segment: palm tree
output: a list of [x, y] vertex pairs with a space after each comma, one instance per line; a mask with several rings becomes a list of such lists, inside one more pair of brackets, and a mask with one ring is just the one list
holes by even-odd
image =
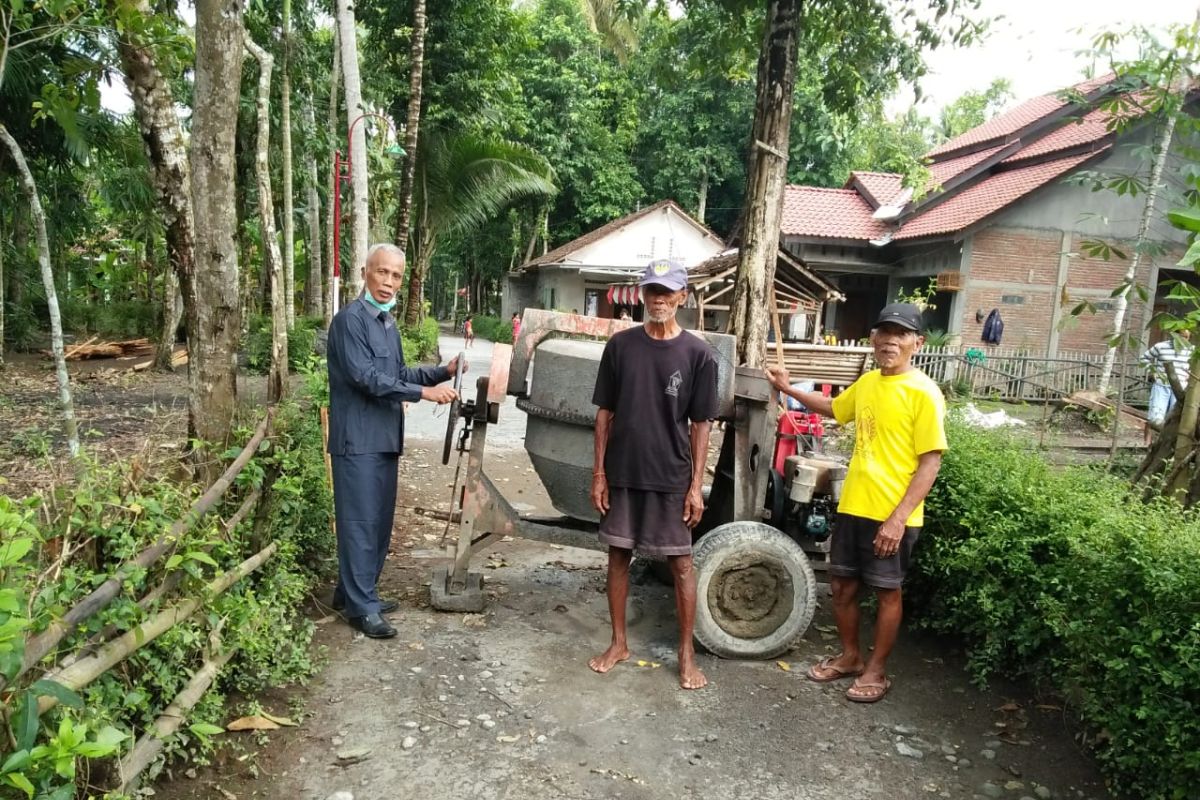
[[644, 6], [631, 3], [623, 3], [618, 0], [580, 0], [580, 8], [591, 31], [599, 35], [621, 65], [626, 64], [631, 53], [636, 49], [638, 41], [636, 22], [644, 10]]
[[461, 235], [477, 229], [511, 205], [524, 200], [549, 198], [557, 192], [552, 168], [542, 156], [524, 145], [471, 133], [455, 133], [426, 129], [419, 142], [413, 187], [414, 232], [413, 239], [415, 253], [410, 280], [404, 322], [410, 326], [418, 323], [422, 310], [422, 290], [434, 253], [446, 235]]

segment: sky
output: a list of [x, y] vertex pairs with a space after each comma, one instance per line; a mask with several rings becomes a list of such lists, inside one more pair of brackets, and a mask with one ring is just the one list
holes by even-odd
[[[969, 90], [986, 88], [994, 78], [1008, 78], [1014, 91], [1013, 105], [1037, 95], [1053, 92], [1081, 79], [1090, 62], [1077, 51], [1086, 50], [1097, 31], [1123, 31], [1136, 22], [1150, 28], [1163, 28], [1170, 23], [1188, 23], [1196, 12], [1195, 4], [1180, 0], [983, 0], [981, 12], [984, 16], [997, 17], [986, 40], [969, 48], [949, 48], [932, 51], [927, 57], [930, 73], [921, 81], [924, 98], [918, 107], [927, 115], [935, 115], [939, 109]], [[106, 107], [123, 114], [132, 108], [122, 84], [102, 88]], [[889, 112], [900, 113], [913, 103], [913, 92], [910, 86], [889, 100]], [[180, 2], [181, 10], [191, 23], [195, 16], [188, 2]]]
[[[936, 49], [925, 58], [930, 72], [921, 82], [925, 98], [918, 107], [929, 116], [967, 91], [985, 89], [994, 78], [1008, 78], [1015, 94], [1011, 106], [1033, 97], [1055, 91], [1082, 79], [1091, 61], [1079, 51], [1088, 49], [1098, 31], [1126, 31], [1135, 23], [1153, 29], [1164, 29], [1169, 23], [1187, 23], [1194, 19], [1196, 5], [1183, 0], [992, 0], [983, 0], [981, 12], [984, 16], [1003, 17], [993, 22], [986, 40], [969, 48]], [[914, 102], [911, 87], [889, 100], [888, 108], [893, 114], [902, 111]], [[1096, 65], [1102, 74], [1105, 65]]]

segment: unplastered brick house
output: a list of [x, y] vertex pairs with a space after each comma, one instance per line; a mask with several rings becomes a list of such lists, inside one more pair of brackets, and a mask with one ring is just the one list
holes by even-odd
[[[879, 309], [898, 295], [937, 280], [936, 311], [927, 312], [926, 326], [947, 331], [962, 345], [979, 345], [984, 321], [991, 310], [998, 309], [1005, 324], [1003, 344], [1053, 356], [1061, 351], [1102, 351], [1114, 317], [1112, 291], [1121, 283], [1129, 261], [1087, 256], [1088, 242], [1108, 241], [1130, 257], [1145, 197], [1095, 191], [1083, 172], [1149, 175], [1148, 158], [1138, 156], [1157, 139], [1153, 124], [1138, 125], [1117, 136], [1099, 102], [1115, 90], [1107, 77], [1076, 85], [1078, 102], [1067, 102], [1057, 93], [1036, 97], [928, 152], [931, 191], [914, 201], [897, 173], [853, 172], [839, 189], [788, 185], [781, 226], [781, 245], [836, 284], [847, 300], [826, 307], [825, 329], [846, 340], [865, 336]], [[1142, 331], [1154, 310], [1166, 307], [1164, 281], [1171, 276], [1191, 280], [1191, 272], [1174, 268], [1184, 249], [1184, 236], [1166, 223], [1166, 209], [1178, 204], [1184, 185], [1179, 176], [1182, 146], [1178, 138], [1172, 145], [1151, 236], [1166, 252], [1143, 256], [1138, 281], [1158, 290], [1145, 302], [1130, 294], [1130, 331]], [[1086, 299], [1099, 311], [1072, 319], [1071, 310]]]

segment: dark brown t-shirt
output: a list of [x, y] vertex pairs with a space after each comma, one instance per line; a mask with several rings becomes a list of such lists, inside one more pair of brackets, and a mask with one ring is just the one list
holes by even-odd
[[708, 421], [718, 414], [717, 363], [707, 342], [686, 331], [669, 340], [654, 340], [641, 325], [615, 334], [605, 346], [593, 395], [593, 404], [614, 413], [605, 459], [608, 484], [613, 487], [673, 493], [686, 492], [690, 484], [692, 466], [688, 421]]

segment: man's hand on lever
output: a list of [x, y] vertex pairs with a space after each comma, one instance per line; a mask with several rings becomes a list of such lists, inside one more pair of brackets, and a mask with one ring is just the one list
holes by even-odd
[[431, 401], [440, 404], [450, 403], [458, 397], [457, 392], [451, 387], [447, 385], [440, 385], [436, 386], [429, 386], [421, 388], [421, 396], [423, 400]]

